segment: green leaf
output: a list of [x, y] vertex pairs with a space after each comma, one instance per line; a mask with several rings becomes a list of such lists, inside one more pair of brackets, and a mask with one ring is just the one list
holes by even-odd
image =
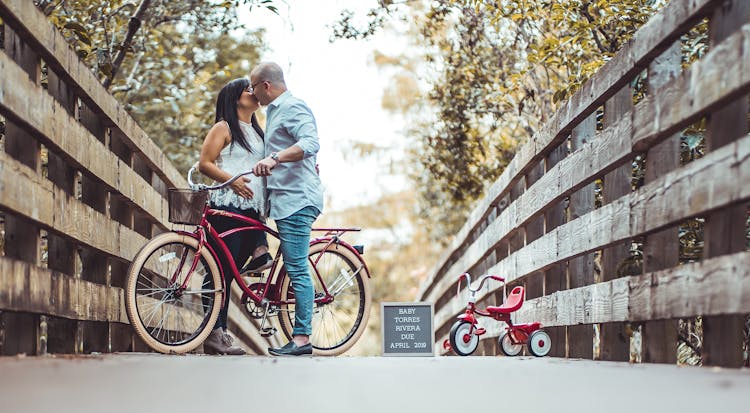
[[112, 65], [109, 63], [105, 63], [107, 64], [104, 64], [99, 67], [99, 71], [103, 74], [107, 76], [110, 76], [112, 73]]
[[87, 33], [84, 33], [76, 31], [75, 33], [80, 41], [90, 46], [92, 46], [92, 41], [90, 37], [89, 37]]
[[86, 28], [81, 24], [77, 22], [73, 21], [68, 21], [63, 27], [66, 29], [72, 30], [76, 32], [88, 33], [86, 32], [88, 32]]

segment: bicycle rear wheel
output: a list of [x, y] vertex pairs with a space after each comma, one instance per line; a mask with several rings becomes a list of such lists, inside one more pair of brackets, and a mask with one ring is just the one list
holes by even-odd
[[[332, 245], [324, 251], [325, 243], [311, 245], [309, 255], [309, 267], [315, 290], [315, 303], [313, 313], [311, 340], [315, 355], [334, 356], [344, 353], [356, 343], [366, 328], [371, 304], [368, 275], [362, 261], [353, 253], [342, 246]], [[288, 339], [292, 338], [295, 314], [293, 304], [281, 305], [279, 317], [281, 328]], [[294, 294], [288, 274], [281, 280], [280, 299], [286, 301], [294, 299]], [[325, 290], [329, 292], [331, 300], [326, 300]], [[317, 265], [312, 265], [317, 259]]]
[[[191, 351], [203, 343], [217, 319], [223, 300], [223, 286], [218, 268], [215, 261], [206, 248], [202, 248], [200, 256], [196, 256], [199, 241], [192, 237], [172, 232], [167, 232], [154, 237], [136, 255], [128, 271], [126, 290], [126, 311], [130, 322], [137, 334], [150, 348], [163, 353], [183, 353]], [[179, 287], [190, 273], [189, 281], [184, 291]], [[191, 274], [190, 269], [195, 262], [195, 267]]]

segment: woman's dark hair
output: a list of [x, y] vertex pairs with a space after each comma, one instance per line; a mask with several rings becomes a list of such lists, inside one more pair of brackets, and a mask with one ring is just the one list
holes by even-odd
[[[232, 139], [232, 146], [236, 143], [251, 153], [252, 151], [251, 147], [240, 127], [239, 120], [237, 114], [237, 102], [240, 98], [242, 94], [250, 85], [250, 81], [246, 78], [239, 78], [229, 82], [221, 89], [217, 98], [215, 122], [217, 123], [223, 120], [228, 123]], [[251, 117], [251, 125], [261, 138], [264, 138], [264, 133], [257, 120], [254, 112]]]

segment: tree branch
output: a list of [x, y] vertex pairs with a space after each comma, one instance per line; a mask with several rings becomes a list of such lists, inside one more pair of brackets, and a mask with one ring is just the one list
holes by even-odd
[[142, 1], [138, 8], [130, 19], [128, 26], [128, 31], [125, 38], [121, 44], [121, 48], [118, 53], [114, 61], [110, 75], [103, 82], [105, 89], [108, 89], [117, 74], [127, 52], [127, 50], [130, 46], [135, 35], [141, 25], [143, 16], [150, 5], [151, 0], [142, 0]]
[[[590, 29], [593, 36], [595, 42], [597, 46], [602, 53], [605, 53], [611, 51], [607, 48], [605, 48], [600, 39], [595, 28]], [[593, 18], [588, 11], [588, 7], [589, 3], [587, 2], [582, 4], [580, 8], [581, 13], [587, 20], [591, 24], [595, 23]], [[606, 40], [606, 34], [605, 37]]]
[[688, 337], [686, 337], [681, 333], [679, 333], [678, 336], [679, 340], [683, 342], [694, 351], [697, 355], [701, 356], [701, 349], [697, 346], [692, 343], [691, 342]]

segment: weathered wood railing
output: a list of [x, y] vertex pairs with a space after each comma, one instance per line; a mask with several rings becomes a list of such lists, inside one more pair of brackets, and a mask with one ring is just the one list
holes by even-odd
[[[553, 338], [552, 356], [628, 360], [632, 328], [642, 327], [642, 361], [675, 363], [678, 319], [703, 316], [703, 364], [742, 366], [743, 323], [750, 308], [750, 257], [745, 238], [750, 192], [750, 137], [748, 133], [748, 92], [750, 88], [750, 2], [743, 0], [672, 0], [635, 34], [634, 38], [553, 115], [550, 121], [524, 145], [475, 209], [430, 278], [422, 285], [418, 299], [434, 302], [437, 349], [466, 303], [455, 296], [455, 280], [463, 271], [504, 275], [512, 285], [526, 285], [527, 302], [516, 316], [516, 321], [542, 321]], [[703, 260], [679, 265], [679, 226], [695, 218], [705, 222]], [[680, 37], [705, 19], [709, 20], [709, 52], [688, 67], [682, 68]], [[705, 157], [680, 166], [680, 130], [705, 120]], [[487, 321], [488, 333], [478, 354], [498, 354], [496, 342], [501, 326]], [[648, 81], [648, 95], [635, 105], [630, 82], [645, 70]], [[632, 164], [638, 156], [645, 156], [644, 186], [631, 189]], [[483, 291], [481, 304], [497, 304], [502, 298], [502, 289]], [[643, 261], [631, 259], [631, 246], [642, 242]], [[595, 208], [595, 184], [602, 179], [602, 206]], [[597, 114], [603, 110], [602, 128], [597, 130]]]
[[[107, 91], [30, 0], [0, 0], [0, 30], [4, 35], [0, 57], [0, 120], [6, 123], [0, 139], [0, 220], [4, 236], [0, 256], [0, 354], [26, 354], [131, 351], [147, 350], [130, 328], [124, 309], [123, 289], [128, 262], [149, 237], [170, 228], [165, 197], [167, 186], [186, 187], [185, 180], [155, 144]], [[230, 329], [253, 351], [262, 353], [269, 342], [259, 335], [255, 325], [234, 302], [230, 310]]]

